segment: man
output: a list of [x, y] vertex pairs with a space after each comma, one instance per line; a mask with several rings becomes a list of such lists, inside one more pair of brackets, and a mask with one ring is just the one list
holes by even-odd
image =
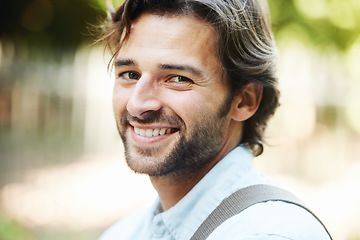
[[[277, 82], [274, 73], [274, 61], [276, 50], [271, 31], [266, 0], [127, 0], [112, 16], [112, 21], [105, 38], [107, 45], [113, 53], [113, 62], [116, 76], [113, 97], [113, 105], [118, 129], [124, 144], [127, 163], [133, 171], [148, 175], [159, 197], [153, 207], [143, 209], [118, 222], [103, 234], [100, 240], [127, 239], [202, 239], [193, 236], [199, 227], [218, 206], [233, 193], [242, 188], [258, 184], [274, 185], [274, 183], [256, 170], [252, 157], [262, 153], [262, 138], [267, 121], [278, 105], [278, 95]], [[324, 226], [302, 207], [282, 201], [268, 201], [256, 204], [222, 222], [210, 235], [209, 239], [329, 239]]]

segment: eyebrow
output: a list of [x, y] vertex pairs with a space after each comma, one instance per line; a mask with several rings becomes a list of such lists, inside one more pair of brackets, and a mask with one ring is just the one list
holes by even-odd
[[128, 59], [117, 59], [114, 63], [115, 66], [135, 66], [137, 65], [134, 60]]
[[[190, 65], [183, 64], [185, 65], [179, 64], [159, 64], [158, 68], [160, 69], [167, 70], [173, 70], [188, 71], [195, 75], [200, 76], [204, 75], [202, 74], [204, 73], [200, 70]], [[130, 59], [117, 59], [114, 63], [114, 64], [116, 67], [121, 66], [137, 66], [137, 64], [134, 60]]]
[[186, 65], [168, 64], [160, 64], [159, 67], [160, 69], [169, 70], [175, 70], [188, 71], [194, 74], [195, 75], [201, 76], [202, 75], [202, 71], [190, 65]]

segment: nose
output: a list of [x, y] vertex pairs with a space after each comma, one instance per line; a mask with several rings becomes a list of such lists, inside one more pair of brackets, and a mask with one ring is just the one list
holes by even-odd
[[146, 113], [154, 111], [157, 111], [161, 109], [162, 105], [158, 97], [158, 88], [155, 81], [149, 76], [143, 75], [136, 83], [133, 88], [133, 90], [127, 104], [127, 110], [131, 116], [140, 118]]

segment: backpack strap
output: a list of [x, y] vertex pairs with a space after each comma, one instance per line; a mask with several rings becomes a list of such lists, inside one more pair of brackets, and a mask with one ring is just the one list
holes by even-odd
[[235, 192], [227, 198], [221, 202], [219, 206], [210, 214], [200, 226], [194, 234], [190, 240], [203, 240], [207, 238], [215, 229], [228, 219], [236, 215], [254, 204], [271, 201], [281, 201], [292, 204], [296, 205], [306, 210], [314, 216], [323, 226], [330, 238], [332, 240], [332, 239], [328, 231], [324, 225], [317, 216], [306, 207], [304, 205], [299, 199], [289, 192], [280, 188], [273, 186], [267, 185], [263, 185], [259, 184], [243, 188]]

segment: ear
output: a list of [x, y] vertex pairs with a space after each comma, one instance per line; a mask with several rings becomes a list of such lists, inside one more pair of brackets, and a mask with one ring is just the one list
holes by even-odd
[[262, 98], [263, 92], [263, 87], [260, 85], [254, 82], [250, 82], [242, 88], [239, 92], [234, 98], [233, 102], [232, 103], [231, 116], [233, 120], [238, 121], [244, 121], [254, 115], [258, 108], [260, 104]]

